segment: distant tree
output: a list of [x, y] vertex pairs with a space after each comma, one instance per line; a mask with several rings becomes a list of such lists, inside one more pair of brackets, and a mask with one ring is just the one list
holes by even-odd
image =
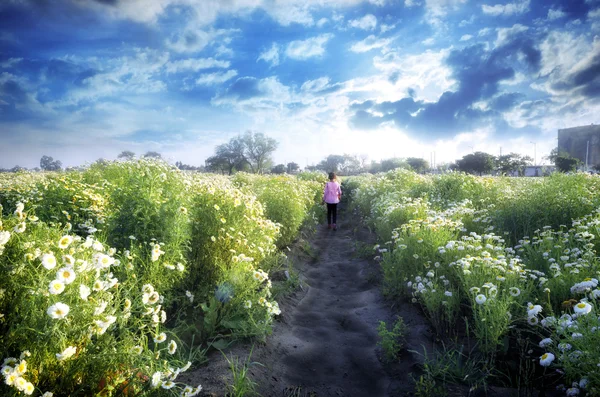
[[135, 158], [135, 154], [133, 151], [125, 150], [126, 151], [122, 151], [117, 157], [119, 159], [132, 160]]
[[419, 173], [423, 172], [429, 168], [429, 163], [425, 160], [422, 158], [418, 158], [410, 157], [405, 160], [409, 167], [410, 166], [415, 172]]
[[175, 164], [176, 167], [181, 170], [196, 171], [203, 171], [204, 169], [204, 167], [200, 166], [194, 166], [182, 163], [181, 161], [177, 161]]
[[287, 173], [293, 173], [297, 172], [300, 168], [300, 167], [297, 163], [293, 162], [291, 162], [287, 164]]
[[101, 157], [102, 158], [99, 158], [94, 162], [100, 165], [107, 165], [109, 162], [105, 159]]
[[231, 170], [229, 162], [225, 158], [219, 157], [215, 155], [210, 157], [206, 159], [206, 168], [208, 171], [215, 172], [223, 174], [229, 174]]
[[57, 160], [54, 160], [52, 157], [45, 155], [40, 159], [40, 168], [45, 171], [57, 171], [62, 169], [62, 165], [61, 161]]
[[283, 164], [279, 164], [271, 168], [271, 173], [276, 174], [282, 174], [286, 173], [286, 166]]
[[262, 173], [269, 169], [272, 163], [271, 154], [278, 148], [278, 142], [274, 139], [266, 136], [262, 133], [255, 133], [248, 130], [240, 139], [244, 149], [244, 155], [253, 173], [261, 174]]
[[26, 171], [27, 169], [27, 168], [19, 166], [20, 165], [15, 165], [14, 167], [10, 169], [10, 173], [11, 172], [15, 173], [21, 171]]
[[381, 161], [381, 165], [380, 170], [382, 172], [386, 172], [394, 169], [401, 168], [408, 168], [409, 164], [404, 159], [398, 158], [388, 158], [390, 159], [385, 159]]
[[510, 175], [517, 171], [521, 177], [524, 173], [525, 167], [533, 162], [532, 158], [528, 156], [524, 156], [516, 153], [509, 153], [509, 154], [496, 157], [496, 170], [502, 174]]
[[379, 162], [373, 160], [368, 166], [368, 172], [374, 174], [381, 172], [382, 172], [382, 164]]
[[576, 171], [578, 166], [583, 162], [577, 158], [572, 157], [568, 154], [559, 154], [555, 159], [555, 164], [559, 172], [572, 172]]
[[276, 149], [278, 144], [275, 139], [268, 137], [261, 133], [254, 133], [249, 131], [244, 134], [233, 138], [227, 143], [219, 145], [215, 148], [215, 155], [209, 157], [206, 161], [208, 169], [224, 173], [233, 174], [234, 172], [248, 169], [254, 173], [263, 173], [270, 170], [272, 162], [271, 155]]
[[465, 156], [461, 159], [456, 162], [459, 170], [469, 173], [488, 174], [494, 170], [495, 164], [495, 158], [493, 155], [483, 152], [474, 152], [476, 153], [469, 154]]
[[330, 155], [315, 166], [315, 170], [321, 170], [327, 172], [337, 172], [344, 175], [350, 175], [358, 173], [362, 171], [361, 162], [359, 158], [356, 156], [346, 154], [342, 155]]
[[575, 171], [582, 162], [577, 158], [572, 157], [568, 152], [564, 151], [560, 151], [558, 147], [556, 147], [548, 154], [550, 155], [543, 157], [555, 165], [558, 171], [563, 172], [571, 172]]
[[148, 151], [142, 156], [145, 158], [151, 158], [158, 159], [162, 159], [162, 155], [158, 152], [154, 151]]

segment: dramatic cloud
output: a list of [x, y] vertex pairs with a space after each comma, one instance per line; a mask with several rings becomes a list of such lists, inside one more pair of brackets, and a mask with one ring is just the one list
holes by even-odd
[[[519, 38], [491, 51], [486, 51], [483, 45], [475, 45], [459, 50], [452, 50], [445, 61], [452, 69], [458, 86], [456, 90], [444, 92], [436, 102], [427, 102], [415, 98], [411, 95], [395, 102], [381, 102], [367, 101], [353, 105], [350, 109], [354, 114], [352, 121], [358, 128], [373, 128], [383, 123], [391, 121], [401, 129], [415, 133], [427, 132], [431, 138], [442, 138], [451, 136], [458, 132], [471, 130], [483, 123], [504, 125], [505, 121], [500, 116], [498, 110], [483, 110], [473, 105], [480, 101], [494, 98], [499, 93], [499, 82], [515, 77], [515, 63], [523, 63], [522, 67], [529, 69], [532, 73], [539, 70], [541, 56], [531, 41]], [[495, 98], [506, 108], [511, 100]]]
[[322, 56], [325, 52], [324, 45], [334, 36], [331, 34], [324, 34], [309, 39], [293, 41], [289, 43], [286, 49], [286, 55], [290, 58], [298, 60], [305, 60], [309, 58]]
[[540, 1], [494, 0], [479, 2], [461, 0], [147, 0], [0, 0], [0, 141], [0, 167], [37, 164], [42, 154], [50, 154], [68, 164], [116, 156], [120, 150], [156, 150], [180, 160], [190, 159], [199, 165], [216, 145], [246, 129], [261, 131], [282, 142], [276, 155], [298, 163], [297, 153], [307, 153], [303, 163], [315, 162], [333, 146], [350, 153], [372, 149], [371, 158], [382, 156], [401, 146], [406, 152], [439, 150], [452, 157], [468, 150], [468, 139], [478, 139], [479, 151], [496, 144], [502, 135], [502, 147], [518, 147], [535, 139], [541, 151], [551, 148], [556, 129], [596, 122], [600, 109], [600, 2], [596, 0], [566, 0]]

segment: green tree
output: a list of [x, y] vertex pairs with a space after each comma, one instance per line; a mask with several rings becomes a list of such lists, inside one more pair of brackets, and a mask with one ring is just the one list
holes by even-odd
[[252, 172], [260, 174], [269, 169], [272, 163], [271, 156], [278, 146], [278, 142], [274, 139], [266, 136], [262, 133], [255, 133], [248, 131], [240, 138], [244, 148], [244, 152], [245, 158], [249, 165]]
[[333, 172], [340, 173], [345, 175], [349, 175], [356, 174], [362, 171], [364, 169], [361, 166], [361, 160], [357, 156], [353, 156], [348, 154], [342, 155], [330, 155], [315, 166], [315, 169], [320, 170], [327, 172]]
[[145, 158], [151, 158], [158, 159], [162, 159], [162, 155], [158, 152], [154, 151], [148, 151], [142, 156]]
[[502, 174], [510, 175], [517, 171], [520, 176], [524, 174], [525, 167], [533, 162], [532, 158], [528, 156], [523, 156], [519, 154], [515, 153], [511, 153], [504, 155], [496, 157], [496, 170]]
[[[391, 158], [387, 159], [381, 160], [380, 169], [381, 172], [385, 172], [399, 168], [408, 168], [409, 164], [404, 159], [400, 158]], [[418, 159], [421, 160], [423, 159]]]
[[579, 159], [573, 157], [568, 154], [559, 154], [555, 159], [555, 164], [557, 168], [560, 172], [572, 172], [576, 171], [578, 166], [582, 163]]
[[62, 169], [62, 165], [61, 161], [57, 160], [55, 160], [50, 156], [44, 155], [40, 160], [40, 167], [42, 170], [49, 171], [57, 171]]
[[271, 173], [276, 174], [282, 174], [286, 173], [286, 166], [283, 164], [279, 164], [271, 168]]
[[135, 154], [133, 151], [125, 150], [126, 151], [122, 151], [117, 157], [119, 159], [132, 160], [135, 158]]
[[421, 158], [408, 157], [405, 162], [416, 172], [419, 173], [423, 172], [429, 168], [429, 164], [425, 159]]
[[494, 156], [484, 152], [474, 152], [476, 153], [469, 154], [465, 156], [461, 159], [456, 162], [459, 170], [465, 172], [470, 173], [487, 174], [494, 170], [495, 166], [495, 158]]
[[300, 169], [300, 167], [297, 163], [293, 162], [291, 162], [287, 164], [287, 173], [294, 173]]

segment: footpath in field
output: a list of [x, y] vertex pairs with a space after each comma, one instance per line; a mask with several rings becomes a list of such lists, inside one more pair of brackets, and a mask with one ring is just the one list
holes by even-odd
[[[381, 351], [377, 346], [378, 336], [377, 329], [380, 319], [393, 324], [392, 310], [381, 294], [378, 280], [378, 264], [356, 256], [357, 237], [372, 246], [372, 239], [342, 207], [339, 216], [341, 223], [337, 232], [321, 226], [313, 238], [312, 245], [316, 252], [315, 259], [312, 263], [300, 263], [299, 269], [305, 284], [303, 289], [283, 303], [284, 311], [266, 345], [256, 349], [252, 359], [262, 363], [265, 367], [252, 367], [253, 378], [259, 383], [261, 396], [402, 396], [411, 394], [413, 383], [409, 374], [418, 372], [415, 355], [404, 351], [398, 363], [386, 367], [380, 360]], [[411, 348], [429, 344], [427, 326], [424, 320], [412, 305], [408, 304], [394, 309], [403, 317], [409, 328], [406, 342]]]

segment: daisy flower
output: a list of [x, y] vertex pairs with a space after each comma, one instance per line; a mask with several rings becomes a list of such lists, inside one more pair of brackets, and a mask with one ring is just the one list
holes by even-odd
[[77, 352], [77, 348], [73, 346], [68, 346], [63, 352], [59, 353], [56, 354], [56, 358], [60, 361], [66, 360], [67, 359], [71, 357]]
[[45, 253], [47, 254], [42, 255], [41, 262], [44, 267], [49, 270], [55, 268], [57, 262], [55, 257], [54, 254], [50, 253]]
[[166, 341], [167, 335], [163, 332], [154, 338], [154, 342], [157, 343], [164, 343], [162, 342]]
[[175, 353], [177, 349], [177, 343], [173, 340], [172, 339], [169, 343], [168, 347], [168, 351], [171, 355]]
[[76, 276], [75, 272], [72, 268], [66, 267], [62, 267], [64, 268], [59, 269], [56, 275], [57, 279], [65, 283], [65, 284], [69, 284], [73, 282], [74, 281]]
[[61, 249], [65, 249], [69, 247], [69, 246], [73, 241], [73, 237], [69, 236], [70, 235], [65, 235], [60, 239], [58, 243], [58, 247]]
[[476, 303], [480, 305], [484, 304], [487, 300], [486, 296], [482, 294], [478, 294], [475, 299]]
[[540, 358], [540, 365], [547, 367], [548, 366], [552, 363], [555, 358], [554, 354], [548, 352], [548, 353], [543, 354]]
[[49, 289], [50, 294], [56, 295], [60, 294], [64, 291], [65, 287], [65, 285], [62, 281], [58, 280], [54, 280], [50, 282]]
[[61, 319], [65, 318], [68, 314], [70, 310], [69, 306], [61, 302], [57, 302], [56, 304], [52, 305], [47, 309], [47, 313], [51, 318], [56, 319]]

